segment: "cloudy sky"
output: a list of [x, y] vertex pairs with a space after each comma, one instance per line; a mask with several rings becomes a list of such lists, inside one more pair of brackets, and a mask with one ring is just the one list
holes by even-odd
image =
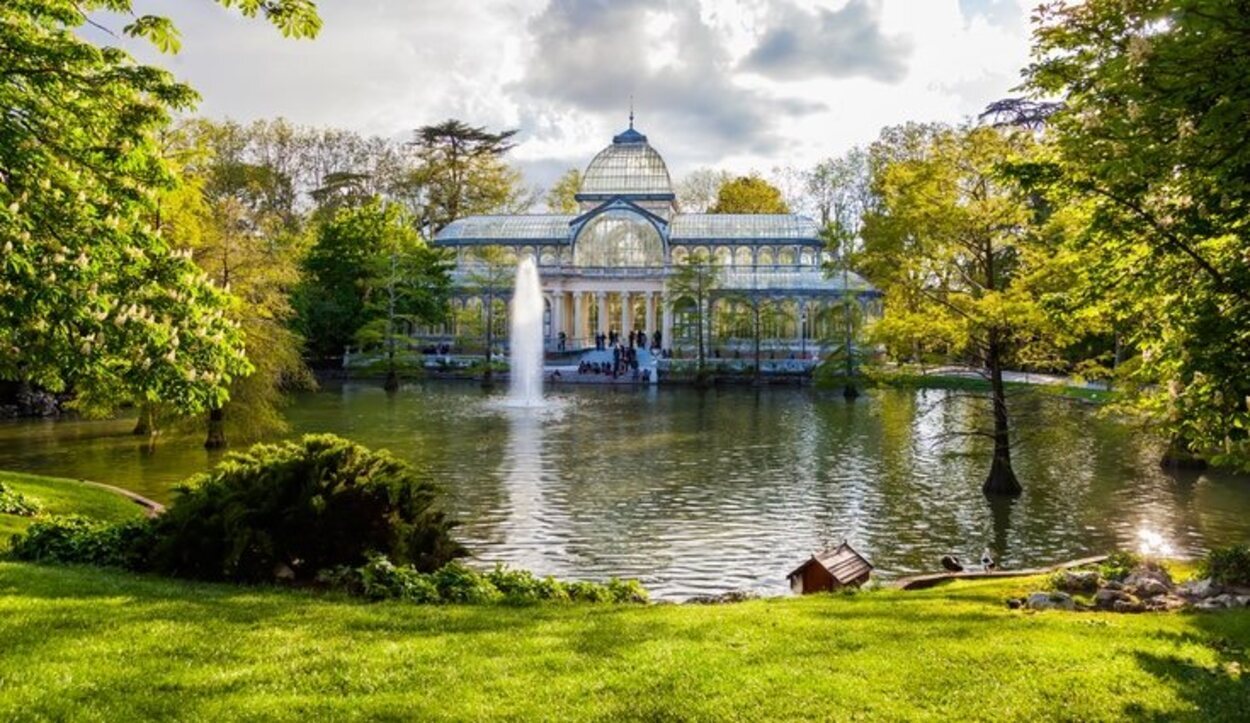
[[183, 49], [177, 56], [160, 56], [136, 43], [124, 43], [145, 61], [161, 63], [202, 92], [201, 113], [240, 120], [284, 116], [298, 123], [347, 127], [371, 134], [401, 137], [421, 125], [454, 116], [482, 126], [520, 128], [520, 143], [513, 156], [534, 182], [545, 183], [565, 168], [582, 166], [624, 126], [632, 94], [639, 128], [666, 157], [675, 176], [702, 165], [742, 171], [788, 165], [803, 167], [875, 138], [881, 127], [910, 120], [960, 121], [1010, 92], [1028, 58], [1028, 10], [1037, 0], [391, 0], [318, 0], [325, 28], [315, 41], [286, 40], [265, 23], [245, 21], [214, 3], [137, 0], [137, 11], [172, 14], [183, 33]]

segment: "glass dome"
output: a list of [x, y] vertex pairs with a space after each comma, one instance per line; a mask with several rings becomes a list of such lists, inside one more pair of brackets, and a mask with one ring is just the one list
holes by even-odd
[[577, 236], [574, 247], [574, 265], [581, 267], [658, 267], [664, 264], [664, 245], [660, 234], [652, 224], [636, 214], [626, 210], [611, 210], [602, 213], [587, 223]]
[[598, 153], [588, 166], [583, 176], [580, 194], [596, 196], [631, 195], [658, 195], [671, 197], [673, 190], [670, 176], [663, 158], [649, 145], [645, 136], [632, 127], [628, 130], [614, 137], [613, 143]]

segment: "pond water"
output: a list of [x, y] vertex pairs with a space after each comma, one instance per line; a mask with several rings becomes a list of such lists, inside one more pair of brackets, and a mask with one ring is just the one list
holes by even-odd
[[[1006, 566], [1032, 565], [1106, 551], [1116, 545], [1135, 545], [1143, 529], [1160, 534], [1177, 554], [1196, 554], [1206, 547], [1250, 538], [1250, 478], [1218, 474], [1169, 475], [1158, 468], [1159, 441], [1101, 416], [1089, 405], [1052, 398], [1023, 398], [1013, 403], [1020, 435], [1014, 461], [1026, 493], [1016, 501], [990, 505], [979, 492], [989, 455], [981, 439], [963, 434], [977, 419], [985, 401], [940, 391], [877, 390], [852, 403], [808, 390], [725, 390], [580, 388], [557, 391], [548, 410], [508, 409], [503, 392], [488, 395], [472, 384], [431, 383], [411, 386], [390, 397], [374, 385], [350, 384], [299, 397], [287, 410], [292, 434], [326, 430], [400, 455], [445, 485], [461, 525], [459, 535], [481, 564], [503, 562], [566, 578], [638, 577], [658, 597], [671, 599], [741, 588], [774, 595], [787, 592], [785, 574], [815, 551], [847, 539], [887, 576], [937, 569], [938, 557], [949, 552], [973, 562], [988, 545]], [[105, 481], [166, 502], [175, 483], [217, 461], [192, 438], [168, 438], [150, 452], [128, 434], [133, 420], [14, 423], [0, 424], [0, 468]]]

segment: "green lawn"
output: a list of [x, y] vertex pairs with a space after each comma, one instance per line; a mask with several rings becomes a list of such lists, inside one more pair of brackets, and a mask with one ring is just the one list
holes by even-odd
[[647, 606], [421, 607], [395, 603], [371, 604], [311, 594], [176, 582], [101, 570], [0, 563], [0, 720], [31, 715], [127, 720], [154, 717], [315, 719], [365, 717], [468, 719], [523, 718], [572, 719], [766, 719], [808, 717], [1063, 719], [1153, 718], [1232, 721], [1250, 710], [1250, 681], [1239, 672], [1250, 644], [1250, 612], [1197, 615], [1026, 614], [1007, 610], [1001, 599], [1029, 583], [988, 581], [908, 593], [886, 590], [845, 597], [822, 596], [709, 607], [674, 605]]
[[[640, 606], [583, 605], [422, 607], [399, 603], [372, 603], [306, 592], [191, 583], [99, 569], [0, 562], [0, 720], [57, 719], [131, 720], [157, 718], [306, 720], [352, 718], [479, 720], [488, 719], [772, 719], [803, 718], [1089, 720], [1118, 718], [1236, 720], [1250, 710], [1250, 680], [1240, 670], [1250, 664], [1250, 610], [1201, 615], [1129, 615], [1011, 612], [1002, 601], [1040, 585], [1038, 579], [966, 582], [914, 593], [880, 589], [851, 596], [814, 596], [718, 606], [664, 605]], [[72, 481], [4, 477], [54, 508], [112, 516], [138, 513], [133, 503]]]
[[[0, 481], [26, 495], [37, 499], [42, 503], [44, 512], [51, 514], [64, 514], [77, 513], [108, 520], [119, 520], [143, 514], [143, 508], [125, 497], [108, 490], [73, 480], [0, 471]], [[7, 548], [11, 535], [25, 529], [33, 518], [0, 514], [0, 549]]]

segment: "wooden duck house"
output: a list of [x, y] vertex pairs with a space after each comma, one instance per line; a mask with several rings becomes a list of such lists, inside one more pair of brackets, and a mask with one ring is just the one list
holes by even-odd
[[845, 542], [835, 548], [815, 555], [787, 575], [792, 591], [797, 594], [806, 594], [831, 591], [850, 586], [858, 587], [868, 580], [873, 567], [869, 562]]

